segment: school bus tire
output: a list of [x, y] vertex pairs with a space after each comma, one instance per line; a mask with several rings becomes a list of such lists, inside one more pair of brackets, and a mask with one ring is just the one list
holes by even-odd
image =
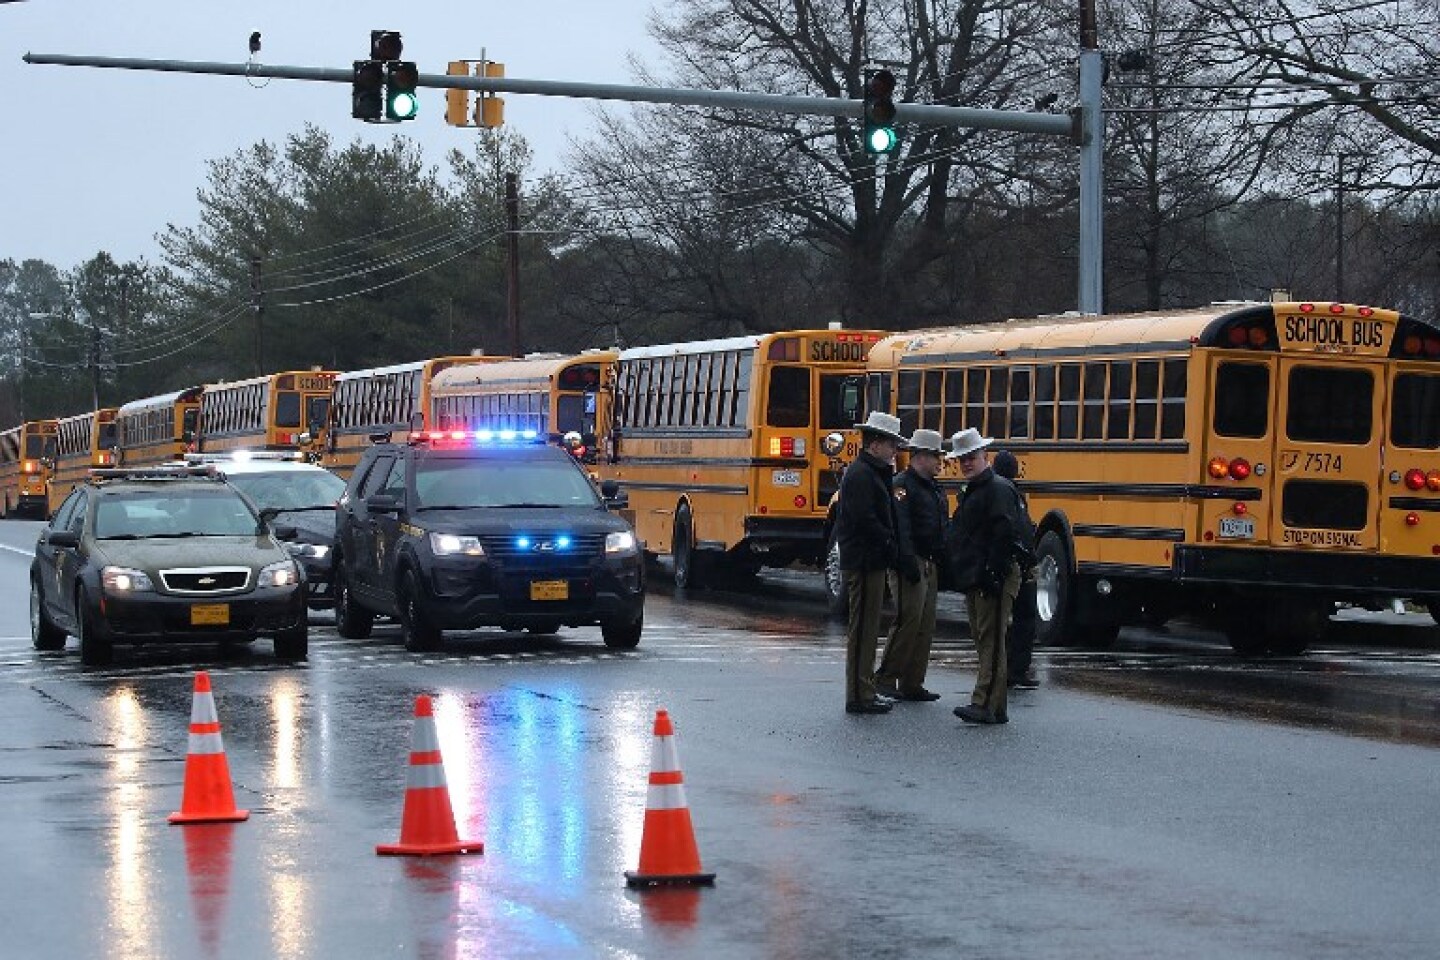
[[673, 527], [672, 546], [672, 553], [675, 587], [682, 589], [699, 589], [703, 587], [703, 561], [695, 547], [695, 538], [693, 518], [689, 503], [682, 502], [677, 508]]
[[1036, 591], [1037, 623], [1036, 645], [1055, 647], [1076, 643], [1079, 637], [1075, 637], [1072, 594], [1075, 584], [1075, 578], [1070, 559], [1070, 552], [1061, 532], [1051, 529], [1042, 534], [1036, 547], [1037, 567], [1037, 587]]

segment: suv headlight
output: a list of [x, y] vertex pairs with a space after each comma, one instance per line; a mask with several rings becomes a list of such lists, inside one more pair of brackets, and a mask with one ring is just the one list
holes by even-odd
[[286, 549], [292, 556], [309, 559], [321, 560], [327, 557], [330, 551], [330, 546], [320, 544], [289, 542], [285, 542], [284, 545]]
[[105, 592], [116, 595], [126, 595], [142, 592], [154, 591], [153, 583], [146, 573], [136, 569], [113, 566], [105, 566], [101, 572], [101, 581]]
[[474, 536], [452, 534], [432, 531], [429, 535], [430, 545], [433, 553], [437, 556], [455, 556], [460, 555], [476, 557], [485, 557], [485, 551], [478, 537]]
[[636, 549], [636, 541], [633, 533], [629, 531], [607, 533], [605, 544], [605, 552], [607, 556], [621, 556], [633, 554]]
[[257, 583], [258, 587], [282, 587], [293, 586], [299, 582], [299, 572], [293, 561], [286, 560], [267, 565], [260, 572]]

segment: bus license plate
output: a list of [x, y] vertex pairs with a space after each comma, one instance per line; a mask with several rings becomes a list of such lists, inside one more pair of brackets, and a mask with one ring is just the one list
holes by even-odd
[[532, 601], [569, 600], [569, 584], [567, 580], [549, 580], [547, 581], [532, 581], [530, 585], [530, 597]]
[[777, 486], [796, 487], [801, 486], [801, 475], [799, 471], [783, 469], [777, 469], [772, 471], [772, 483]]
[[1245, 517], [1222, 517], [1219, 522], [1219, 536], [1223, 539], [1253, 539], [1255, 535], [1255, 522], [1253, 518]]
[[190, 621], [193, 626], [221, 626], [229, 624], [229, 607], [227, 603], [218, 604], [195, 604], [190, 607]]

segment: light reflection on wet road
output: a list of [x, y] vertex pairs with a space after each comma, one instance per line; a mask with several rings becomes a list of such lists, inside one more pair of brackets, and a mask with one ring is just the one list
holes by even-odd
[[[1302, 660], [1238, 662], [1217, 637], [1179, 623], [1166, 632], [1127, 632], [1113, 651], [1045, 651], [1043, 690], [1016, 694], [1009, 728], [965, 728], [948, 715], [973, 681], [973, 658], [953, 603], [948, 606], [930, 686], [946, 694], [940, 705], [902, 705], [889, 718], [850, 718], [840, 712], [843, 630], [823, 618], [814, 585], [796, 573], [767, 576], [747, 591], [683, 597], [656, 590], [639, 651], [607, 652], [592, 629], [540, 640], [485, 632], [455, 637], [437, 654], [409, 655], [386, 625], [369, 642], [346, 642], [318, 625], [308, 666], [277, 666], [266, 641], [223, 657], [211, 650], [123, 652], [116, 668], [83, 671], [75, 651], [41, 656], [28, 649], [15, 564], [0, 556], [0, 818], [10, 852], [0, 879], [0, 906], [10, 941], [24, 957], [409, 957], [1220, 956], [1425, 956], [1439, 933], [1436, 845], [1412, 843], [1412, 832], [1440, 816], [1440, 781], [1433, 751], [1410, 745], [1434, 743], [1440, 667], [1430, 628], [1410, 630], [1401, 647], [1351, 635]], [[638, 855], [655, 707], [673, 710], [702, 857], [720, 875], [716, 889], [640, 894], [622, 886]], [[415, 693], [431, 693], [460, 835], [485, 839], [485, 856], [423, 861], [375, 858], [374, 845], [397, 835]], [[193, 670], [211, 671], [239, 804], [253, 810], [250, 823], [201, 828], [170, 827], [163, 818], [178, 802]]]

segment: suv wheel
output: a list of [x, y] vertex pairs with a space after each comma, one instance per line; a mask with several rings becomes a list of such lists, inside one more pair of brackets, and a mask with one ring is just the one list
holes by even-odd
[[64, 648], [67, 636], [66, 632], [53, 624], [45, 612], [42, 590], [38, 579], [32, 579], [30, 594], [30, 622], [32, 634], [32, 642], [35, 649], [45, 651], [60, 650]]
[[333, 586], [337, 631], [342, 638], [351, 639], [366, 639], [371, 635], [374, 621], [374, 614], [361, 608], [356, 603], [342, 565], [337, 559], [333, 574]]
[[403, 576], [399, 598], [400, 619], [406, 648], [413, 652], [424, 652], [436, 650], [440, 645], [442, 637], [441, 630], [428, 619], [421, 605], [422, 587], [414, 570], [407, 570]]
[[281, 660], [290, 662], [306, 660], [308, 656], [308, 623], [303, 620], [297, 627], [278, 632], [274, 639], [274, 649], [276, 657]]
[[85, 593], [81, 589], [76, 596], [76, 619], [82, 664], [89, 666], [100, 666], [108, 664], [113, 660], [113, 645], [110, 635], [103, 625], [97, 622], [91, 613]]
[[643, 611], [632, 620], [612, 620], [601, 623], [602, 636], [605, 646], [614, 649], [627, 649], [636, 647], [640, 640], [643, 627]]

